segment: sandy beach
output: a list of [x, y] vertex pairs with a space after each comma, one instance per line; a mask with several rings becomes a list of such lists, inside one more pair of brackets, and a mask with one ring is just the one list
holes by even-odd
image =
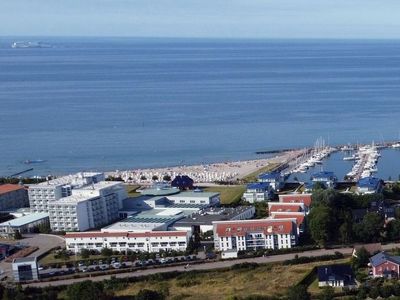
[[178, 175], [187, 175], [193, 179], [196, 183], [210, 183], [218, 181], [234, 181], [242, 178], [254, 172], [271, 164], [282, 163], [288, 162], [298, 156], [303, 151], [299, 150], [293, 151], [283, 152], [273, 157], [253, 160], [213, 163], [214, 164], [192, 165], [188, 166], [184, 165], [171, 167], [159, 168], [137, 169], [121, 171], [108, 172], [107, 175], [115, 177], [120, 177], [127, 183], [150, 184], [154, 183], [152, 179], [155, 175], [160, 181], [165, 175], [169, 175], [172, 179]]

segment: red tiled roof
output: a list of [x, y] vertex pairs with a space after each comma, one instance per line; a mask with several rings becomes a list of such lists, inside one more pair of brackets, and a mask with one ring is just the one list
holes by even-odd
[[153, 231], [151, 232], [135, 232], [137, 233], [129, 232], [80, 232], [66, 233], [65, 238], [92, 238], [119, 237], [153, 237], [184, 236], [188, 235], [186, 231]]
[[24, 189], [24, 187], [16, 184], [2, 184], [4, 185], [0, 185], [0, 195], [3, 194], [22, 189]]
[[279, 201], [285, 203], [303, 203], [308, 207], [310, 207], [312, 201], [311, 194], [287, 194], [285, 195], [279, 195]]
[[280, 219], [295, 218], [298, 228], [304, 221], [305, 217], [304, 215], [290, 214], [275, 214], [271, 217], [275, 219]]
[[291, 234], [293, 230], [293, 222], [288, 220], [283, 221], [267, 219], [263, 219], [256, 222], [252, 222], [244, 220], [235, 222], [227, 222], [215, 223], [216, 227], [216, 231], [219, 237], [236, 236], [243, 236], [247, 233], [258, 232], [262, 232], [266, 235], [275, 234]]
[[299, 205], [278, 205], [274, 204], [270, 205], [269, 210], [270, 214], [272, 212], [301, 212], [302, 210], [301, 204], [299, 202]]

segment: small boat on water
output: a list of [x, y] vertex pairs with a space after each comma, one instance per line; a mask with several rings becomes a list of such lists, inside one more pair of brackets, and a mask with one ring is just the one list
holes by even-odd
[[27, 41], [24, 41], [20, 42], [14, 42], [11, 44], [11, 48], [15, 48], [13, 49], [20, 48], [49, 48], [53, 47], [49, 44], [44, 43], [40, 42], [33, 42]]
[[25, 159], [24, 164], [30, 164], [41, 163], [46, 162], [46, 160], [38, 159], [34, 160], [26, 160]]

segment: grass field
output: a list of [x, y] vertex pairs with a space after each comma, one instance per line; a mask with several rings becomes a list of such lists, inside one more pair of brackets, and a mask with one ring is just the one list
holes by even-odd
[[216, 192], [220, 193], [221, 203], [224, 204], [229, 204], [233, 203], [238, 202], [241, 198], [246, 189], [247, 188], [243, 185], [237, 185], [233, 186], [218, 186], [206, 187], [202, 188], [203, 191], [208, 192]]
[[271, 163], [266, 166], [257, 170], [254, 172], [247, 175], [243, 178], [243, 181], [248, 182], [253, 182], [257, 181], [257, 178], [260, 174], [272, 171], [280, 165], [279, 163]]
[[[297, 284], [315, 265], [322, 265], [320, 262], [306, 264], [289, 266], [275, 265], [263, 265], [255, 269], [247, 270], [223, 270], [194, 274], [189, 280], [176, 278], [159, 282], [149, 280], [132, 284], [123, 290], [117, 292], [116, 295], [121, 296], [135, 295], [142, 289], [159, 290], [157, 291], [168, 289], [169, 293], [168, 299], [188, 299], [192, 300], [209, 299], [223, 300], [233, 296], [245, 297], [251, 294], [258, 295], [284, 295], [288, 287]], [[339, 262], [340, 261], [333, 261], [328, 263]]]

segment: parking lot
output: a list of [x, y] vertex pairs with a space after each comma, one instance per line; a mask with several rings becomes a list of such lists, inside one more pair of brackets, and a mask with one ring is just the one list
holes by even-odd
[[184, 265], [184, 267], [189, 267], [191, 262], [197, 261], [201, 260], [195, 255], [190, 255], [186, 256], [172, 257], [143, 260], [130, 261], [126, 260], [121, 261], [121, 259], [117, 257], [111, 257], [110, 259], [106, 260], [79, 261], [75, 267], [60, 267], [62, 268], [47, 267], [39, 265], [39, 274], [42, 279], [79, 273], [87, 273], [96, 272], [96, 274], [109, 271], [110, 270], [124, 269], [129, 268], [133, 270], [145, 269], [149, 267], [153, 268], [157, 266], [176, 265]]

